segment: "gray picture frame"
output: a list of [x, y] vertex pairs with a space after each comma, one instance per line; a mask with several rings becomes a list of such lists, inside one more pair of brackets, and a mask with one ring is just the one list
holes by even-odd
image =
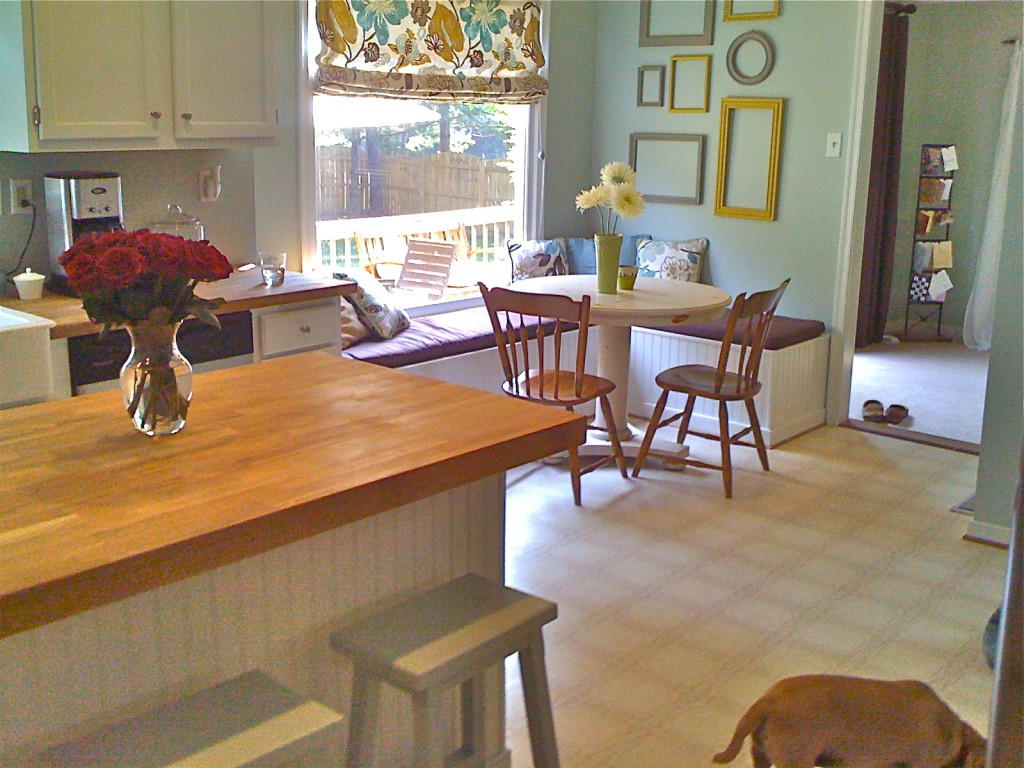
[[638, 188], [647, 202], [689, 205], [701, 205], [703, 201], [704, 173], [706, 148], [706, 136], [699, 134], [671, 133], [631, 133], [630, 137], [629, 162], [637, 174]]
[[[637, 96], [636, 106], [641, 107], [661, 107], [665, 105], [666, 75], [666, 67], [662, 65], [643, 65], [638, 67]], [[658, 91], [657, 99], [645, 98], [645, 95], [652, 87]]]
[[[652, 0], [640, 0], [639, 47], [691, 46], [712, 45], [713, 41], [715, 14], [715, 0], [703, 0], [703, 16], [700, 28], [691, 30], [680, 28], [659, 28], [652, 13]], [[656, 23], [652, 29], [652, 20]], [[697, 4], [691, 0], [691, 4]]]
[[[764, 81], [771, 73], [775, 64], [776, 55], [774, 45], [770, 37], [764, 32], [757, 30], [750, 30], [740, 35], [731, 43], [727, 53], [726, 62], [727, 71], [734, 81], [742, 85], [755, 85]], [[763, 51], [765, 62], [760, 72], [748, 75], [740, 71], [736, 60], [742, 47], [749, 42], [759, 45]]]

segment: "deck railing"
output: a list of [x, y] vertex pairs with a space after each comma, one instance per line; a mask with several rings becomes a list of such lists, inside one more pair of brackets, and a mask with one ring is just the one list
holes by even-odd
[[436, 231], [454, 228], [461, 224], [466, 228], [468, 259], [482, 263], [504, 262], [508, 259], [506, 241], [515, 235], [512, 206], [502, 205], [440, 212], [380, 217], [317, 221], [316, 228], [321, 264], [335, 272], [362, 265], [356, 242], [356, 234], [366, 237], [422, 231]]

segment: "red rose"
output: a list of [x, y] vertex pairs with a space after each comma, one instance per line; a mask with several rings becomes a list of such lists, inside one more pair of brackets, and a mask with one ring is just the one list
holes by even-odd
[[104, 287], [96, 262], [96, 254], [88, 248], [67, 250], [58, 260], [64, 268], [71, 286], [79, 293], [91, 293]]
[[216, 248], [205, 241], [186, 241], [187, 247], [187, 268], [184, 275], [189, 279], [210, 282], [227, 278], [231, 275], [233, 268], [227, 258]]
[[187, 241], [180, 237], [174, 236], [148, 233], [141, 238], [149, 270], [165, 278], [172, 279], [184, 276], [188, 268]]
[[146, 263], [144, 258], [137, 248], [122, 245], [109, 248], [93, 257], [93, 269], [97, 272], [98, 278], [102, 285], [115, 290], [130, 287], [146, 270]]

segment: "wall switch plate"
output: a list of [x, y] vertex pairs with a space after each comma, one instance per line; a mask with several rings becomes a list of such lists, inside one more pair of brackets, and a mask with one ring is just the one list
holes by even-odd
[[12, 214], [29, 214], [33, 211], [29, 205], [22, 206], [22, 200], [33, 203], [32, 183], [32, 179], [19, 179], [11, 178], [9, 181], [9, 212]]
[[826, 157], [841, 157], [842, 139], [842, 133], [827, 133]]
[[208, 202], [218, 200], [221, 192], [221, 167], [219, 165], [209, 169], [202, 169], [198, 171], [198, 180], [199, 198], [200, 202]]

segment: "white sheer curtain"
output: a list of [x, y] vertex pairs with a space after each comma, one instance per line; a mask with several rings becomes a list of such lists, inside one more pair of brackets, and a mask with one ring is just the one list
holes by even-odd
[[1003, 104], [1000, 132], [993, 169], [991, 186], [981, 246], [972, 289], [967, 305], [964, 321], [964, 344], [972, 349], [987, 350], [991, 347], [994, 316], [997, 276], [999, 271], [1007, 198], [1007, 191], [1013, 136], [1020, 100], [1022, 57], [1022, 44], [1019, 39], [1014, 45], [1014, 52]]

